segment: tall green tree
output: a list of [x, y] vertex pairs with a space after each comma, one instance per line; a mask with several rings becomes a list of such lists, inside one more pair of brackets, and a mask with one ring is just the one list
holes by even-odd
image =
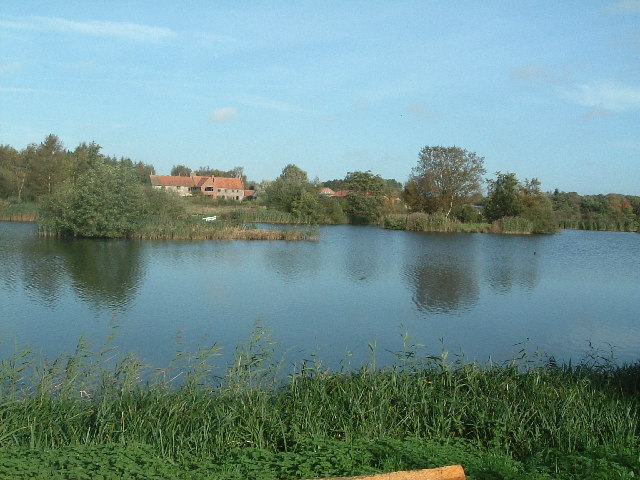
[[557, 231], [557, 224], [554, 217], [552, 203], [548, 195], [540, 190], [541, 184], [538, 179], [532, 178], [531, 180], [525, 179], [525, 182], [521, 184], [519, 195], [519, 202], [521, 206], [521, 216], [531, 221], [533, 225], [533, 229], [534, 233], [547, 233]]
[[441, 212], [448, 216], [454, 208], [470, 203], [475, 196], [480, 194], [481, 190], [482, 178], [486, 171], [483, 166], [484, 158], [479, 156], [475, 153], [457, 147], [425, 146], [419, 153], [418, 165], [412, 170], [410, 181], [415, 182], [416, 188], [428, 213]]
[[384, 195], [387, 187], [385, 181], [378, 175], [373, 174], [371, 171], [357, 171], [348, 173], [345, 178], [345, 184], [350, 191], [347, 196], [347, 205], [345, 212], [352, 223], [371, 223], [377, 221], [382, 213], [384, 202]]
[[21, 154], [16, 149], [9, 145], [0, 145], [0, 197], [5, 198], [14, 196], [19, 197], [21, 190], [20, 186], [23, 185], [23, 178], [21, 174]]
[[539, 179], [534, 178], [520, 182], [514, 173], [503, 173], [497, 172], [495, 180], [487, 180], [489, 186], [488, 191], [488, 196], [485, 202], [484, 214], [488, 221], [494, 221], [506, 217], [514, 217], [519, 216], [530, 221], [533, 226], [533, 233], [546, 233], [555, 231], [557, 227], [551, 200], [547, 194], [541, 191]]
[[27, 190], [32, 197], [36, 198], [46, 194], [50, 194], [53, 190], [67, 178], [69, 174], [70, 160], [69, 156], [60, 140], [56, 135], [50, 134], [35, 148], [35, 157], [31, 163], [31, 170], [27, 184]]
[[319, 209], [320, 205], [316, 185], [310, 182], [306, 172], [293, 164], [289, 164], [284, 167], [280, 176], [275, 180], [269, 184], [265, 190], [266, 203], [275, 208], [292, 213], [301, 220], [315, 222], [319, 219], [320, 213]]
[[486, 218], [491, 222], [507, 216], [514, 217], [520, 215], [521, 207], [519, 200], [519, 191], [520, 185], [515, 173], [506, 173], [496, 172], [496, 180], [487, 179], [488, 189], [487, 199], [484, 203], [484, 213]]
[[76, 179], [70, 179], [59, 189], [43, 200], [39, 214], [41, 227], [45, 230], [69, 236], [84, 237], [120, 238], [130, 236], [140, 223], [145, 207], [145, 197], [138, 180], [135, 170], [126, 165], [98, 162], [91, 168], [83, 172]]
[[192, 171], [190, 168], [184, 165], [176, 165], [172, 167], [170, 174], [173, 176], [187, 176], [187, 177], [191, 175]]

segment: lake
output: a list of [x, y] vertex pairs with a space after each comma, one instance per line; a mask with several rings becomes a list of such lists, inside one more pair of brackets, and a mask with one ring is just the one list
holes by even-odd
[[317, 357], [330, 367], [357, 366], [370, 358], [372, 345], [378, 365], [389, 363], [403, 348], [403, 333], [422, 354], [463, 355], [468, 360], [501, 362], [516, 356], [524, 348], [533, 359], [537, 351], [564, 361], [579, 361], [589, 354], [608, 356], [612, 350], [617, 364], [640, 360], [640, 234], [567, 230], [555, 235], [442, 234], [389, 231], [375, 227], [335, 226], [320, 227], [318, 242], [152, 241], [57, 239], [37, 237], [35, 224], [0, 222], [0, 341], [1, 359], [26, 346], [46, 358], [73, 351], [80, 335], [97, 349], [114, 329], [120, 352], [132, 352], [149, 365], [166, 366], [175, 353], [218, 342], [227, 361], [236, 344], [247, 340], [257, 323], [269, 329], [286, 364]]

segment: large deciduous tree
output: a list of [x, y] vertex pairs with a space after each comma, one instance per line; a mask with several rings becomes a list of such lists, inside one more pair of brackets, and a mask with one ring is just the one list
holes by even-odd
[[170, 174], [173, 176], [187, 176], [187, 177], [191, 175], [192, 171], [191, 169], [184, 165], [176, 165], [172, 167]]
[[380, 217], [384, 203], [384, 195], [386, 188], [386, 182], [378, 175], [376, 175], [369, 171], [364, 172], [361, 171], [349, 172], [345, 178], [345, 184], [350, 191], [347, 196], [347, 203], [346, 212], [352, 223], [368, 223], [375, 222]]
[[415, 187], [427, 212], [432, 213], [439, 211], [444, 213], [448, 217], [453, 209], [464, 205], [472, 201], [473, 197], [480, 194], [483, 176], [486, 172], [483, 166], [484, 158], [479, 156], [475, 153], [457, 147], [425, 146], [420, 152], [417, 166], [412, 171], [411, 181], [415, 182]]
[[319, 200], [316, 186], [309, 181], [306, 172], [293, 164], [289, 164], [283, 168], [281, 175], [275, 180], [269, 184], [265, 191], [266, 199], [267, 204], [278, 209], [289, 212], [293, 214], [302, 220], [313, 222], [318, 221], [319, 209]]
[[521, 207], [518, 196], [520, 187], [519, 181], [514, 173], [506, 173], [496, 172], [496, 180], [487, 179], [488, 189], [488, 194], [484, 206], [484, 215], [490, 222], [505, 217], [510, 216], [514, 217], [520, 215]]

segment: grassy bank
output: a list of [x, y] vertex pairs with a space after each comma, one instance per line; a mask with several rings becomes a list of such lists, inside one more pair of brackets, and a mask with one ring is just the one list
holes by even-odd
[[[461, 463], [471, 478], [605, 478], [604, 473], [619, 472], [618, 478], [632, 478], [639, 473], [640, 364], [619, 367], [599, 359], [571, 367], [556, 365], [553, 361], [530, 363], [523, 360], [498, 366], [448, 362], [445, 355], [419, 357], [415, 351], [397, 352], [395, 365], [377, 369], [373, 363], [354, 371], [330, 372], [319, 363], [304, 362], [285, 372], [273, 359], [272, 346], [259, 328], [249, 343], [237, 347], [231, 364], [216, 368], [217, 345], [181, 355], [166, 369], [150, 371], [131, 357], [116, 359], [108, 346], [92, 353], [81, 343], [74, 354], [49, 363], [24, 351], [2, 361], [0, 411], [0, 474], [12, 478], [79, 478], [78, 469], [109, 469], [124, 478], [295, 478], [358, 474]], [[57, 469], [67, 473], [48, 476], [43, 472]], [[36, 476], [30, 468], [40, 468]]]

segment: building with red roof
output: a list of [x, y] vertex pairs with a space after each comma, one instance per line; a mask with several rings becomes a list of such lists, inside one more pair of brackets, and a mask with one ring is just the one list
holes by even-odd
[[203, 195], [217, 198], [230, 199], [241, 201], [244, 197], [244, 187], [241, 178], [234, 178], [190, 175], [192, 176], [172, 176], [150, 175], [150, 181], [153, 188], [163, 190], [170, 191], [178, 195], [183, 196]]

